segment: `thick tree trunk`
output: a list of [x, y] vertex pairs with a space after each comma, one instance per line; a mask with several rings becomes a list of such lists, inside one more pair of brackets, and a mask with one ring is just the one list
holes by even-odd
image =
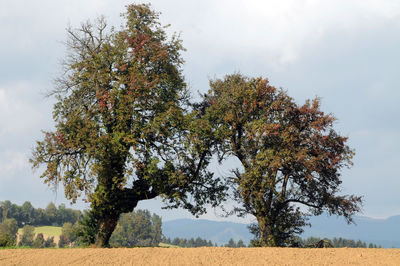
[[110, 216], [104, 217], [99, 220], [99, 225], [97, 235], [96, 233], [96, 238], [95, 243], [96, 247], [109, 247], [109, 241], [112, 234], [118, 222], [119, 216], [120, 215], [112, 215], [114, 216]]
[[276, 241], [272, 232], [272, 226], [269, 224], [267, 219], [265, 218], [267, 217], [259, 217], [257, 218], [260, 236], [260, 246], [265, 247], [273, 247], [277, 246], [277, 245]]

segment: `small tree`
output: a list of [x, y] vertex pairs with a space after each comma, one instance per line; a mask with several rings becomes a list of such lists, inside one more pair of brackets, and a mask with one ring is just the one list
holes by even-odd
[[19, 244], [19, 246], [32, 246], [34, 241], [35, 233], [35, 227], [33, 226], [27, 225], [23, 227], [22, 234]]
[[69, 245], [70, 243], [70, 241], [67, 236], [66, 236], [62, 234], [61, 236], [60, 234], [59, 243], [58, 241], [59, 248], [63, 248]]
[[45, 214], [48, 226], [49, 225], [57, 225], [57, 208], [53, 202], [50, 202], [47, 206], [45, 210]]
[[33, 243], [33, 247], [36, 248], [44, 248], [45, 246], [45, 241], [44, 237], [42, 233], [38, 233]]
[[[17, 235], [18, 229], [18, 225], [17, 221], [13, 218], [7, 219], [9, 218], [5, 218], [0, 225], [0, 246], [15, 246], [16, 244]], [[7, 217], [7, 215], [4, 216]]]
[[56, 245], [54, 241], [54, 237], [52, 236], [50, 237], [49, 237], [45, 240], [44, 245], [46, 248], [55, 247]]
[[24, 223], [30, 225], [28, 224], [33, 224], [34, 220], [34, 212], [35, 210], [31, 203], [28, 201], [25, 201], [21, 207], [22, 217], [21, 217]]
[[96, 235], [96, 230], [97, 222], [94, 216], [93, 212], [88, 211], [84, 209], [82, 217], [81, 216], [79, 221], [74, 224], [73, 229], [73, 233], [76, 238], [76, 244], [79, 246], [87, 246], [93, 243], [94, 243]]
[[325, 211], [331, 214], [343, 215], [348, 222], [352, 222], [352, 215], [360, 210], [361, 198], [353, 195], [339, 195], [341, 181], [340, 177], [341, 169], [350, 166], [354, 152], [346, 144], [347, 138], [339, 135], [333, 128], [334, 117], [323, 113], [320, 109], [319, 98], [299, 106], [283, 89], [277, 89], [269, 84], [267, 79], [245, 77], [239, 74], [227, 76], [222, 80], [210, 81], [210, 89], [205, 98], [203, 105], [206, 110], [205, 123], [212, 127], [213, 133], [217, 141], [218, 157], [220, 162], [231, 155], [239, 161], [242, 167], [232, 170], [233, 175], [229, 180], [235, 193], [235, 197], [242, 206], [234, 210], [240, 215], [253, 214], [259, 223], [252, 229], [259, 237], [258, 241], [261, 246], [281, 246], [290, 245], [296, 234], [302, 232], [302, 228], [306, 223], [307, 214], [300, 210], [299, 206], [308, 207], [311, 214], [318, 215]]
[[229, 247], [236, 248], [236, 244], [234, 240], [231, 238], [230, 239], [226, 245], [225, 243], [225, 247]]
[[243, 241], [243, 240], [240, 239], [237, 243], [237, 247], [239, 248], [242, 247], [246, 247], [246, 246]]
[[54, 107], [55, 132], [45, 132], [44, 140], [38, 141], [31, 160], [34, 169], [44, 164], [46, 169], [41, 176], [48, 184], [64, 184], [66, 197], [74, 202], [84, 193], [91, 204], [95, 236], [90, 239], [98, 246], [108, 246], [109, 240], [121, 214], [131, 212], [141, 200], [146, 200], [161, 196], [170, 208], [183, 207], [197, 215], [205, 212], [205, 203], [216, 207], [225, 194], [225, 186], [206, 169], [212, 154], [206, 137], [200, 137], [201, 125], [194, 120], [196, 113], [190, 113], [189, 96], [182, 74], [181, 40], [176, 36], [169, 38], [158, 20], [159, 15], [147, 5], [128, 5], [124, 17], [126, 23], [119, 31], [109, 27], [103, 17], [96, 23], [85, 23], [77, 30], [68, 29], [69, 39], [67, 43], [70, 53], [64, 65], [66, 74], [57, 81], [57, 86], [51, 93], [58, 101]]
[[62, 227], [62, 235], [64, 235], [70, 242], [74, 242], [76, 240], [77, 236], [76, 237], [76, 232], [74, 232], [74, 229], [72, 223], [66, 222], [68, 223], [64, 223]]

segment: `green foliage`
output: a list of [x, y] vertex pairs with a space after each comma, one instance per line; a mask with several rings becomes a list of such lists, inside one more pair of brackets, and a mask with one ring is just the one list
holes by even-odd
[[52, 203], [49, 203], [45, 210], [45, 215], [46, 215], [48, 219], [48, 223], [52, 225], [55, 225], [56, 223], [57, 213], [57, 209], [54, 203], [50, 202]]
[[20, 246], [32, 246], [34, 242], [35, 232], [35, 227], [33, 226], [27, 225], [23, 227], [21, 238], [19, 243], [17, 244]]
[[62, 235], [68, 240], [68, 244], [69, 242], [73, 242], [75, 241], [77, 237], [75, 231], [74, 233], [74, 228], [72, 224], [73, 223], [64, 223], [64, 225], [62, 227]]
[[166, 244], [170, 244], [174, 246], [183, 247], [210, 247], [214, 246], [212, 242], [209, 239], [208, 241], [205, 239], [199, 238], [201, 237], [187, 239], [183, 238], [179, 238], [177, 237], [172, 240], [169, 238], [164, 238], [163, 237], [162, 242]]
[[237, 246], [234, 240], [231, 238], [228, 242], [228, 243], [223, 246], [228, 247], [236, 248]]
[[[217, 244], [214, 245], [210, 240], [203, 239], [199, 237], [195, 238], [186, 239], [184, 238], [179, 238], [177, 237], [172, 240], [169, 238], [165, 238], [164, 236], [161, 241], [166, 244], [170, 244], [174, 246], [183, 247], [210, 247], [217, 246]], [[246, 246], [242, 240], [240, 240], [236, 242], [231, 238], [227, 244], [223, 245], [225, 247], [231, 247], [235, 248], [246, 247]]]
[[30, 224], [34, 224], [35, 220], [35, 209], [29, 201], [25, 201], [21, 207], [21, 221], [18, 221], [18, 223]]
[[80, 219], [73, 227], [73, 236], [76, 240], [76, 245], [79, 246], [88, 246], [93, 243], [94, 243], [96, 236], [97, 229], [98, 223], [95, 217], [91, 211], [85, 210], [84, 209], [83, 214], [80, 218]]
[[[7, 218], [5, 218], [0, 225], [0, 247], [10, 246], [14, 246], [16, 245], [16, 241], [18, 229], [18, 225], [16, 220], [12, 218], [11, 219]], [[7, 215], [4, 216], [7, 217]]]
[[35, 248], [48, 248], [55, 247], [56, 245], [54, 241], [54, 237], [49, 237], [46, 239], [45, 239], [43, 234], [41, 233], [40, 233], [36, 235], [36, 237], [33, 242], [32, 247]]
[[240, 163], [240, 168], [232, 169], [232, 175], [229, 180], [237, 200], [241, 206], [233, 210], [240, 215], [253, 214], [258, 220], [258, 244], [262, 246], [289, 246], [295, 235], [301, 233], [307, 219], [307, 214], [300, 210], [299, 204], [309, 208], [308, 213], [318, 215], [325, 211], [331, 214], [343, 215], [348, 222], [352, 222], [352, 215], [360, 210], [361, 198], [353, 195], [337, 195], [340, 191], [340, 170], [351, 165], [354, 152], [346, 144], [347, 138], [340, 136], [333, 128], [334, 117], [323, 113], [320, 109], [319, 99], [309, 100], [303, 105], [299, 105], [283, 90], [269, 85], [268, 79], [258, 78], [248, 78], [238, 74], [226, 76], [223, 80], [210, 80], [210, 89], [204, 98], [203, 107], [205, 108], [204, 123], [215, 138], [219, 161], [234, 156]]
[[31, 159], [34, 169], [44, 164], [45, 170], [41, 176], [45, 183], [56, 185], [63, 183], [66, 197], [74, 203], [80, 195], [91, 202], [91, 211], [97, 223], [95, 240], [97, 246], [106, 246], [121, 214], [131, 212], [140, 201], [161, 196], [169, 208], [184, 207], [194, 214], [205, 213], [205, 203], [216, 207], [225, 195], [225, 186], [206, 169], [212, 154], [207, 139], [199, 136], [199, 123], [193, 120], [198, 112], [190, 112], [189, 96], [181, 71], [183, 49], [180, 38], [174, 34], [170, 39], [158, 20], [159, 14], [153, 11], [148, 4], [128, 5], [124, 15], [125, 23], [119, 30], [108, 26], [104, 18], [100, 18], [96, 23], [84, 23], [78, 30], [68, 29], [68, 55], [64, 65], [65, 74], [58, 79], [56, 87], [51, 93], [57, 100], [53, 113], [56, 129], [52, 132], [44, 132], [44, 139], [37, 143]]
[[35, 238], [32, 246], [35, 248], [45, 248], [45, 244], [46, 242], [42, 233], [38, 233], [40, 234], [37, 234], [36, 238]]
[[0, 217], [4, 217], [13, 218], [17, 221], [19, 227], [23, 227], [24, 225], [43, 226], [62, 226], [63, 223], [68, 222], [75, 223], [78, 219], [81, 214], [80, 210], [74, 210], [70, 208], [66, 208], [64, 204], [60, 204], [58, 208], [53, 203], [49, 203], [45, 210], [40, 208], [35, 209], [29, 201], [24, 202], [22, 206], [14, 204], [9, 201], [0, 202], [0, 213], [3, 213]]
[[49, 248], [56, 247], [56, 245], [54, 241], [54, 237], [53, 236], [49, 236], [45, 241], [45, 248]]
[[113, 247], [123, 247], [146, 246], [158, 246], [160, 242], [162, 234], [161, 223], [161, 218], [155, 214], [151, 215], [148, 210], [139, 210], [129, 213], [121, 215], [115, 230], [112, 235], [110, 239], [110, 245]]
[[[324, 238], [323, 239], [315, 237], [310, 237], [306, 239], [302, 239], [298, 238], [297, 241], [299, 243], [300, 247], [315, 247], [316, 243], [320, 242], [322, 240], [328, 242], [335, 248], [347, 247], [350, 248], [367, 248], [367, 244], [366, 243], [361, 241], [362, 240], [354, 241], [356, 240], [341, 238], [342, 237], [336, 238], [336, 237], [332, 239]], [[372, 243], [368, 244], [368, 248], [377, 248], [375, 247], [377, 246]]]
[[240, 248], [241, 247], [246, 247], [246, 246], [242, 240], [241, 239], [237, 242], [236, 247]]
[[59, 248], [63, 248], [68, 246], [71, 243], [68, 237], [64, 235], [60, 235], [60, 236], [58, 244]]

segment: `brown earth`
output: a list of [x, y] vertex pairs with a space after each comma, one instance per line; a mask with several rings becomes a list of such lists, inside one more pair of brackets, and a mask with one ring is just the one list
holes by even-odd
[[191, 265], [295, 265], [400, 265], [400, 249], [372, 249], [350, 248], [303, 249], [291, 248], [217, 248], [138, 248], [98, 249], [91, 248], [83, 249], [16, 249], [0, 250], [0, 265]]

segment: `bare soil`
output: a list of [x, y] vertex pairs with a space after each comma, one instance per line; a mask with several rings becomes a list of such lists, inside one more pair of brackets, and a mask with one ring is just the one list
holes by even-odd
[[97, 249], [93, 248], [81, 249], [16, 249], [0, 250], [0, 265], [191, 265], [295, 265], [400, 265], [400, 249], [377, 249], [343, 248], [309, 249], [287, 248], [217, 248], [137, 248]]

